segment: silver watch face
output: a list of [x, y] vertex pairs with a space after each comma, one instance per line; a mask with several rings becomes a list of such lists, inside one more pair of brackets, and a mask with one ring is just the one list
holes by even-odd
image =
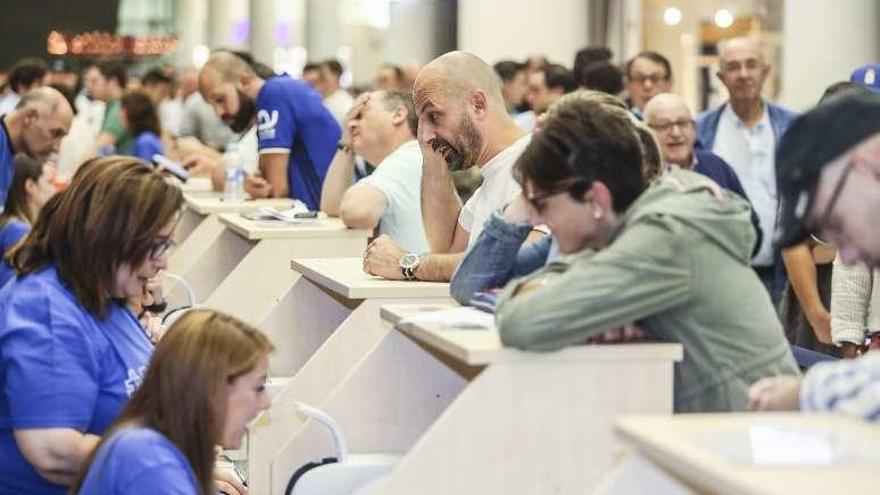
[[418, 263], [419, 257], [417, 254], [408, 253], [400, 261], [400, 268], [412, 268]]

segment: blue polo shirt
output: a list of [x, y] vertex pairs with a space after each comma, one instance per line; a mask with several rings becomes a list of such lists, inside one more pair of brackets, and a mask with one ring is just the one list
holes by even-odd
[[153, 348], [132, 312], [121, 303], [111, 302], [105, 319], [98, 319], [81, 305], [53, 266], [10, 281], [0, 291], [0, 424], [0, 494], [66, 494], [68, 488], [45, 481], [21, 454], [13, 434], [18, 429], [70, 428], [97, 435], [103, 434], [117, 417], [141, 382]]
[[0, 227], [0, 256], [4, 257], [0, 264], [0, 288], [10, 279], [14, 276], [14, 272], [9, 264], [5, 261], [5, 255], [9, 249], [17, 243], [29, 232], [30, 228], [28, 224], [19, 220], [13, 219], [9, 219], [6, 224]]
[[198, 484], [189, 462], [175, 445], [159, 432], [149, 427], [122, 427], [103, 443], [89, 468], [78, 495], [130, 495], [153, 494], [176, 495], [199, 495]]
[[289, 153], [287, 175], [291, 198], [302, 200], [311, 210], [319, 210], [322, 184], [341, 136], [339, 125], [324, 105], [319, 94], [306, 83], [284, 74], [265, 81], [256, 99], [258, 148], [261, 153], [284, 152]]
[[0, 120], [0, 149], [0, 211], [5, 204], [8, 191], [12, 183], [14, 172], [14, 158], [15, 152], [13, 148], [7, 127], [5, 121], [5, 115]]
[[152, 163], [152, 157], [156, 154], [165, 155], [165, 151], [160, 137], [152, 131], [144, 131], [137, 136], [134, 140], [134, 144], [128, 154], [131, 156], [138, 158], [148, 163]]

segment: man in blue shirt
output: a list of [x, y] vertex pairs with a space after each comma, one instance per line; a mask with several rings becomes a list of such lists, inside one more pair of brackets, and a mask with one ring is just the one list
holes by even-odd
[[14, 111], [0, 118], [0, 204], [5, 203], [7, 192], [11, 185], [14, 172], [14, 154], [23, 153], [41, 163], [45, 162], [51, 154], [58, 152], [61, 140], [69, 131], [73, 115], [72, 108], [62, 94], [53, 88], [41, 87], [25, 94], [18, 103]]
[[339, 125], [323, 105], [320, 96], [306, 83], [284, 75], [265, 80], [259, 76], [247, 62], [233, 53], [220, 51], [213, 55], [199, 73], [199, 91], [224, 122], [236, 132], [241, 132], [249, 126], [255, 113], [257, 118], [258, 147], [260, 151], [259, 175], [248, 176], [245, 185], [247, 192], [254, 198], [277, 197], [289, 197], [303, 201], [312, 210], [318, 210], [323, 181], [341, 135]]
[[721, 157], [735, 170], [759, 218], [763, 235], [759, 251], [752, 261], [753, 268], [765, 284], [775, 304], [779, 303], [787, 278], [780, 251], [772, 246], [771, 240], [776, 229], [778, 204], [775, 179], [774, 151], [796, 114], [764, 100], [761, 94], [761, 90], [770, 70], [757, 41], [749, 38], [733, 38], [719, 44], [719, 69], [717, 76], [729, 92], [729, 100], [718, 108], [702, 113], [697, 120], [697, 139], [703, 149], [709, 150]]

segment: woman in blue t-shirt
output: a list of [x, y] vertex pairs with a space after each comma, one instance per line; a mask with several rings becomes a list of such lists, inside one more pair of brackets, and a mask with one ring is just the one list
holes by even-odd
[[[41, 208], [55, 193], [54, 183], [57, 173], [55, 166], [45, 164], [41, 164], [24, 154], [18, 154], [14, 160], [14, 171], [12, 183], [8, 192], [3, 212], [0, 216], [0, 252], [3, 256], [26, 235]], [[4, 260], [0, 265], [0, 286], [6, 283], [13, 275], [10, 265]]]
[[72, 492], [82, 495], [134, 495], [154, 493], [172, 493], [184, 495], [206, 495], [214, 493], [212, 481], [216, 445], [232, 449], [239, 448], [248, 423], [270, 404], [265, 388], [269, 353], [273, 346], [260, 331], [232, 317], [211, 310], [195, 310], [187, 313], [171, 327], [157, 346], [142, 384], [118, 420], [104, 437], [72, 487]]
[[164, 155], [165, 151], [161, 139], [161, 128], [156, 107], [145, 93], [138, 91], [132, 91], [122, 96], [120, 103], [120, 118], [127, 131], [133, 136], [133, 144], [128, 154], [151, 164], [154, 153]]
[[181, 191], [147, 166], [131, 158], [115, 156], [90, 160], [80, 167], [66, 190], [52, 197], [41, 210], [31, 232], [9, 257], [16, 276], [0, 290], [0, 481], [0, 493], [33, 494], [65, 494], [83, 461], [141, 383], [153, 347], [125, 301], [142, 298], [147, 281], [167, 266], [166, 255], [183, 202]]

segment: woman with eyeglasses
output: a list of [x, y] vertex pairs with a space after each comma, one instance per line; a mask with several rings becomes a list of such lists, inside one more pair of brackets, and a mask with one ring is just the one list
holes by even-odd
[[260, 331], [232, 317], [211, 310], [192, 310], [175, 322], [157, 346], [142, 385], [134, 394], [131, 401], [86, 462], [78, 479], [72, 486], [72, 493], [83, 495], [134, 495], [164, 493], [207, 495], [213, 493], [212, 476], [217, 445], [232, 449], [239, 448], [249, 422], [270, 404], [265, 385], [271, 343]]
[[[0, 255], [4, 254], [27, 234], [43, 205], [55, 194], [54, 181], [57, 174], [56, 168], [52, 165], [40, 163], [24, 154], [18, 154], [14, 160], [14, 170], [13, 177], [0, 220]], [[0, 265], [0, 288], [13, 276], [11, 266], [4, 260]]]
[[79, 168], [67, 189], [53, 197], [42, 209], [29, 236], [10, 253], [9, 261], [17, 276], [0, 291], [0, 453], [0, 493], [33, 494], [64, 494], [84, 461], [140, 384], [154, 348], [126, 302], [143, 297], [146, 282], [167, 266], [166, 255], [183, 201], [180, 190], [142, 163], [132, 158], [115, 156], [90, 160]]
[[677, 413], [745, 410], [748, 405], [748, 386], [760, 377], [798, 373], [769, 296], [749, 266], [755, 237], [749, 203], [704, 176], [676, 168], [646, 186], [643, 177], [643, 153], [632, 120], [593, 102], [578, 102], [550, 118], [519, 158], [513, 172], [522, 186], [528, 212], [527, 221], [509, 227], [506, 235], [521, 236], [536, 224], [547, 224], [557, 240], [561, 256], [537, 271], [508, 283], [499, 297], [495, 318], [503, 344], [530, 351], [548, 351], [584, 343], [609, 329], [635, 322], [654, 341], [682, 343], [685, 357], [674, 372], [674, 409]]

